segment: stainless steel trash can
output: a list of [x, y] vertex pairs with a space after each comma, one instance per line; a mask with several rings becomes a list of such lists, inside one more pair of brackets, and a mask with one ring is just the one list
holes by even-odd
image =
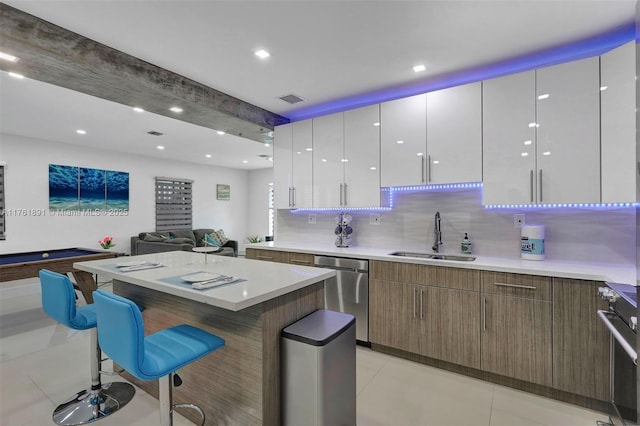
[[282, 330], [282, 412], [284, 425], [345, 425], [352, 426], [356, 424], [356, 354], [355, 319], [353, 315], [321, 309], [297, 321]]

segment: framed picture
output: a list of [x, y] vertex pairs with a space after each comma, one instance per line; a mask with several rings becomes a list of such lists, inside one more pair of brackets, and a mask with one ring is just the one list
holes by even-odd
[[230, 185], [222, 184], [217, 184], [217, 199], [220, 200], [230, 200]]

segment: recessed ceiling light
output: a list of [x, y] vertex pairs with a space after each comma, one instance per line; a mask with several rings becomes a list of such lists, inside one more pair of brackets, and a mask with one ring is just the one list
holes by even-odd
[[374, 166], [371, 166], [370, 169], [371, 170], [375, 170], [378, 169]]
[[243, 160], [242, 163], [246, 164], [247, 162], [248, 164], [248, 160]]
[[547, 93], [548, 94], [543, 94], [538, 96], [538, 100], [541, 100], [549, 98], [550, 95]]
[[265, 59], [269, 57], [270, 57], [270, 53], [267, 51], [263, 49], [259, 49], [254, 52], [255, 55], [261, 59]]
[[140, 107], [135, 107], [132, 109], [136, 112], [140, 113], [144, 112], [144, 109]]
[[219, 135], [223, 135], [226, 133], [223, 131], [217, 131], [217, 134]]
[[372, 124], [374, 125], [372, 126], [376, 126], [376, 127], [380, 126], [380, 122], [376, 122]]
[[413, 67], [413, 71], [417, 73], [417, 72], [421, 72], [426, 70], [426, 69], [425, 65], [420, 64], [422, 65], [417, 65]]
[[9, 76], [19, 79], [23, 79], [25, 78], [24, 75], [12, 72], [8, 72]]
[[404, 141], [402, 140], [397, 140], [397, 144], [404, 144]]
[[77, 132], [75, 133], [82, 135], [86, 134], [86, 131], [81, 129], [79, 129], [75, 131]]
[[266, 147], [270, 147], [272, 145], [269, 143], [264, 143], [265, 148]]
[[174, 106], [170, 108], [170, 111], [177, 113], [179, 113], [183, 112], [183, 109], [179, 107], [175, 106]]
[[310, 152], [314, 149], [310, 148], [306, 148], [305, 150], [309, 152]]
[[608, 86], [601, 86], [600, 89], [600, 91], [604, 91], [607, 90]]
[[165, 147], [160, 145], [156, 147], [158, 148], [156, 149], [160, 150], [164, 150], [165, 148]]
[[13, 55], [8, 54], [3, 52], [0, 52], [0, 59], [6, 60], [12, 62], [17, 62], [19, 58]]
[[210, 158], [213, 156], [210, 154], [206, 154], [205, 156], [206, 158]]

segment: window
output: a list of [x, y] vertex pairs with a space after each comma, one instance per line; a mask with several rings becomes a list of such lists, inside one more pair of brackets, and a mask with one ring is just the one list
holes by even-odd
[[4, 179], [4, 175], [5, 167], [0, 165], [0, 240], [5, 240], [5, 232], [6, 228], [5, 217], [6, 219], [5, 210], [5, 202]]
[[274, 184], [269, 182], [268, 189], [268, 204], [269, 224], [269, 228], [268, 235], [273, 237], [274, 233], [274, 222], [275, 218], [274, 201]]
[[163, 231], [177, 229], [192, 229], [192, 180], [156, 177], [156, 231]]

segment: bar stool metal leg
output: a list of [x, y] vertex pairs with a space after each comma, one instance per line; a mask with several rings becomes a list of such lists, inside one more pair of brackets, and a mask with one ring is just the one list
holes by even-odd
[[56, 424], [68, 426], [87, 424], [105, 417], [117, 411], [131, 401], [135, 393], [135, 389], [131, 384], [118, 382], [102, 384], [100, 376], [101, 358], [101, 351], [98, 343], [97, 330], [95, 327], [89, 330], [91, 338], [91, 372], [92, 378], [91, 388], [80, 391], [55, 409], [52, 418]]

